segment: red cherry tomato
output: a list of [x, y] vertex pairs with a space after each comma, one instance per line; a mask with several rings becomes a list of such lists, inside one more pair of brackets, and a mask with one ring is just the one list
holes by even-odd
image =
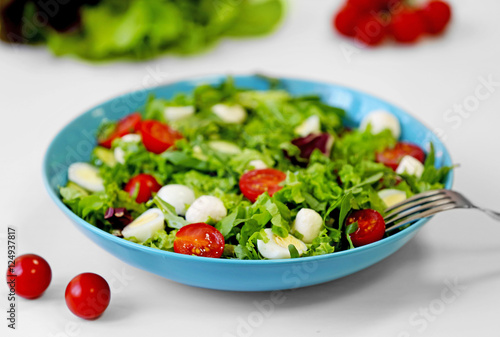
[[140, 128], [140, 133], [142, 137], [142, 141], [147, 150], [156, 154], [160, 154], [175, 144], [175, 141], [182, 138], [182, 135], [178, 132], [174, 130], [167, 125], [158, 121], [152, 120], [146, 120], [141, 123]]
[[351, 5], [357, 8], [361, 11], [369, 12], [370, 11], [377, 11], [382, 9], [387, 6], [390, 0], [348, 0], [346, 4]]
[[418, 146], [414, 144], [406, 142], [398, 142], [394, 148], [390, 148], [376, 154], [376, 161], [396, 170], [402, 158], [407, 155], [411, 156], [423, 163], [424, 163], [425, 159], [425, 154], [423, 150]]
[[195, 224], [190, 224], [183, 227], [176, 233], [176, 237], [174, 241], [174, 251], [177, 253], [189, 255], [194, 255], [204, 257], [218, 258], [223, 254], [225, 242], [224, 237], [216, 228], [205, 223], [193, 223]]
[[112, 133], [104, 139], [98, 139], [99, 145], [107, 148], [111, 148], [112, 142], [116, 139], [124, 136], [127, 134], [135, 132], [138, 128], [141, 120], [141, 115], [138, 113], [132, 113], [117, 122], [116, 126]]
[[267, 191], [270, 196], [271, 196], [282, 188], [279, 184], [286, 179], [286, 174], [276, 169], [267, 168], [265, 169], [259, 169], [250, 171], [243, 174], [240, 179], [239, 184], [240, 189], [243, 195], [253, 202], [255, 202], [260, 195]]
[[73, 278], [66, 287], [65, 296], [66, 303], [71, 312], [77, 316], [84, 319], [91, 320], [98, 318], [105, 311], [109, 304], [111, 295], [110, 292], [110, 288], [106, 280], [97, 274], [91, 273], [82, 273]]
[[123, 189], [127, 192], [133, 197], [136, 192], [136, 188], [139, 188], [139, 191], [137, 192], [136, 203], [142, 203], [148, 201], [151, 197], [153, 192], [158, 192], [161, 186], [154, 177], [148, 174], [138, 174], [129, 180], [129, 181]]
[[356, 25], [359, 20], [361, 16], [361, 12], [356, 8], [354, 6], [346, 5], [335, 15], [333, 22], [334, 26], [338, 32], [344, 35], [350, 37], [354, 37], [356, 34], [356, 30], [355, 32]]
[[421, 11], [420, 13], [423, 20], [426, 32], [433, 35], [437, 35], [443, 32], [448, 24], [451, 18], [452, 13], [451, 8], [449, 4], [443, 1], [430, 1]]
[[380, 44], [384, 39], [386, 35], [386, 28], [382, 22], [382, 18], [372, 14], [364, 14], [360, 20], [356, 23], [355, 33], [356, 31], [355, 38], [359, 41], [370, 46], [374, 46]]
[[358, 221], [358, 229], [353, 233], [349, 235], [354, 246], [358, 247], [372, 243], [382, 239], [385, 233], [385, 223], [380, 213], [374, 210], [369, 209], [365, 209], [356, 211], [349, 215], [346, 221], [347, 224], [351, 224]]
[[424, 34], [425, 30], [424, 24], [420, 14], [416, 11], [408, 10], [404, 10], [393, 17], [392, 20], [390, 30], [394, 38], [398, 42], [407, 43], [411, 43], [415, 42]]
[[6, 275], [9, 288], [14, 288], [17, 295], [27, 299], [34, 299], [40, 297], [50, 284], [52, 275], [50, 267], [46, 260], [39, 256], [34, 254], [26, 254], [20, 256], [15, 259], [13, 264], [9, 265]]

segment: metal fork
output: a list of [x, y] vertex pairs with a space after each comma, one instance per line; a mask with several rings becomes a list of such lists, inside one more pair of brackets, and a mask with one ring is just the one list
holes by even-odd
[[455, 191], [442, 189], [424, 192], [413, 196], [401, 202], [386, 209], [384, 220], [386, 224], [386, 232], [390, 231], [405, 225], [413, 221], [427, 217], [443, 211], [459, 208], [470, 208], [479, 209], [494, 219], [500, 222], [500, 213], [478, 207], [473, 204], [461, 194]]

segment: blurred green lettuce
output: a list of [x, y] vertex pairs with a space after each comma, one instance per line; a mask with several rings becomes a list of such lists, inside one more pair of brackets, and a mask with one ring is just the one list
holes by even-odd
[[[183, 55], [189, 55], [202, 52], [213, 46], [223, 37], [239, 38], [264, 35], [273, 31], [278, 25], [284, 13], [284, 5], [282, 0], [103, 0], [89, 2], [81, 1], [77, 8], [60, 5], [56, 16], [50, 16], [48, 24], [43, 26], [29, 25], [30, 20], [36, 20], [37, 13], [43, 13], [44, 7], [40, 8], [36, 2], [23, 1], [25, 6], [22, 19], [10, 20], [10, 26], [4, 22], [2, 38], [8, 42], [35, 43], [45, 43], [57, 55], [72, 55], [91, 60], [103, 60], [119, 58], [140, 60], [149, 59], [168, 52]], [[28, 26], [35, 27], [37, 31], [25, 36], [21, 34]], [[75, 16], [74, 22], [59, 22], [63, 20]], [[1, 14], [7, 13], [9, 8], [5, 7]], [[11, 1], [12, 5], [19, 2]]]

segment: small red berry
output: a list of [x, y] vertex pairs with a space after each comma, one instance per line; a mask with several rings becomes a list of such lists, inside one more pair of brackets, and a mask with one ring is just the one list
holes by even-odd
[[51, 281], [52, 275], [51, 269], [46, 260], [39, 256], [34, 254], [25, 254], [17, 257], [12, 264], [9, 265], [6, 276], [9, 287], [15, 289], [16, 295], [28, 299], [34, 299], [40, 297], [48, 287]]
[[367, 12], [372, 11], [376, 11], [384, 9], [388, 4], [389, 0], [348, 0], [346, 4], [353, 6], [357, 8], [361, 11]]
[[430, 1], [421, 11], [421, 16], [423, 20], [426, 32], [433, 35], [437, 35], [443, 32], [448, 24], [451, 18], [451, 8], [449, 4], [443, 1]]
[[342, 34], [346, 36], [353, 37], [355, 36], [355, 32], [354, 28], [361, 15], [358, 9], [353, 6], [346, 5], [337, 13], [334, 19], [334, 25], [337, 31]]
[[374, 46], [380, 44], [384, 39], [386, 35], [386, 28], [383, 23], [382, 18], [376, 15], [369, 14], [362, 17], [358, 22], [355, 29], [356, 34], [355, 39], [365, 44], [370, 46]]
[[424, 24], [422, 19], [418, 12], [409, 10], [405, 10], [400, 13], [396, 15], [392, 18], [391, 26], [390, 30], [394, 38], [397, 42], [407, 43], [411, 43], [416, 42], [421, 35], [425, 32]]

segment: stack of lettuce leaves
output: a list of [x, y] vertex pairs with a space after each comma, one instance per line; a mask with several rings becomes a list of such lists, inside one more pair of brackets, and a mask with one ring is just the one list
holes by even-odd
[[235, 38], [265, 35], [273, 31], [278, 25], [283, 15], [284, 5], [281, 0], [68, 0], [63, 4], [58, 1], [7, 0], [0, 5], [0, 39], [10, 43], [37, 44], [46, 44], [55, 55], [72, 55], [91, 60], [127, 59], [138, 60], [149, 59], [168, 52], [180, 55], [189, 55], [202, 52], [213, 46], [223, 37], [231, 37]]

